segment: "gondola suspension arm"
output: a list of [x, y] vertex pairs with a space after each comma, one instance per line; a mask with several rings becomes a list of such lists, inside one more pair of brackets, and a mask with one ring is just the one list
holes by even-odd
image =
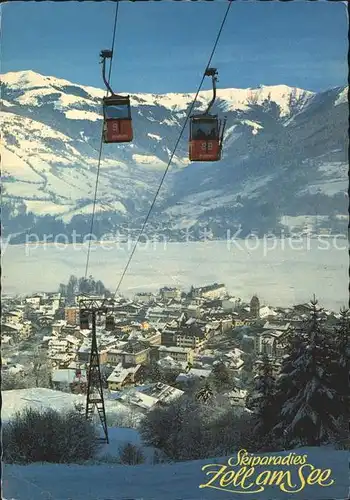
[[216, 89], [217, 75], [218, 73], [216, 68], [207, 68], [205, 72], [205, 76], [210, 76], [212, 77], [213, 95], [212, 100], [211, 100], [205, 113], [206, 115], [210, 114], [210, 111], [216, 99]]
[[113, 51], [108, 49], [106, 50], [102, 50], [100, 54], [100, 56], [102, 59], [101, 64], [102, 62], [102, 72], [103, 80], [105, 84], [106, 87], [111, 94], [112, 95], [114, 95], [114, 93], [106, 77], [106, 59], [111, 59], [113, 55]]
[[[211, 76], [212, 78], [213, 94], [212, 100], [211, 100], [205, 113], [207, 115], [209, 115], [211, 109], [215, 102], [216, 98], [216, 83], [218, 80], [218, 72], [216, 68], [207, 68], [205, 72], [205, 76]], [[221, 129], [219, 138], [219, 142], [220, 150], [221, 150], [223, 142], [224, 134], [227, 120], [226, 116], [221, 123]]]

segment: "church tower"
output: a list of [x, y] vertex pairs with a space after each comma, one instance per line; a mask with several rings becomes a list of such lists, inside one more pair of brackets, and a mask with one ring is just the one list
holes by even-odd
[[252, 318], [259, 318], [260, 314], [260, 302], [257, 296], [253, 296], [250, 302], [250, 314]]

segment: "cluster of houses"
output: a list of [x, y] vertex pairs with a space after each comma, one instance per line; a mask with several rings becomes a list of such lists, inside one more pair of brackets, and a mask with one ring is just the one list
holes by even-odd
[[[178, 387], [183, 388], [194, 379], [204, 379], [210, 376], [216, 363], [223, 363], [239, 382], [244, 371], [246, 346], [250, 345], [250, 353], [256, 358], [252, 369], [258, 374], [262, 354], [268, 354], [277, 374], [285, 352], [288, 335], [301, 324], [308, 312], [308, 304], [288, 309], [261, 307], [258, 297], [253, 297], [249, 305], [228, 294], [224, 284], [214, 284], [209, 286], [191, 289], [187, 295], [177, 288], [162, 287], [158, 294], [138, 293], [131, 299], [120, 298], [115, 301], [113, 309], [113, 328], [106, 329], [106, 317], [97, 317], [96, 333], [101, 371], [106, 389], [124, 402], [148, 409], [158, 401], [168, 401], [182, 392]], [[53, 387], [58, 390], [86, 391], [91, 345], [91, 329], [81, 329], [79, 304], [80, 296], [76, 297], [75, 304], [66, 305], [66, 299], [58, 294], [39, 294], [34, 296], [7, 302], [2, 317], [2, 342], [15, 344], [30, 337], [35, 329], [47, 327], [47, 334], [41, 337], [40, 346], [51, 366]], [[148, 394], [145, 388], [125, 391], [133, 387], [145, 386], [149, 369], [155, 365], [164, 372], [175, 373], [175, 387], [159, 383], [153, 385]], [[228, 396], [235, 405], [244, 405], [246, 391], [237, 389]], [[220, 347], [222, 338], [231, 339], [225, 348]], [[241, 335], [235, 336], [239, 328]]]
[[20, 344], [20, 342], [31, 338], [33, 334], [44, 326], [51, 326], [54, 321], [56, 316], [62, 305], [62, 299], [59, 293], [55, 293], [49, 294], [43, 293], [31, 297], [8, 299], [2, 297], [1, 332], [1, 341], [3, 347]]

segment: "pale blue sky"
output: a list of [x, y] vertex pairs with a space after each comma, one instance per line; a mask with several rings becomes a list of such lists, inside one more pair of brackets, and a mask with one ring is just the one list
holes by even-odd
[[[343, 3], [327, 2], [255, 2], [251, 0], [233, 2], [213, 63], [219, 70], [219, 86], [241, 88], [282, 84], [318, 91], [347, 83], [347, 53], [348, 47], [346, 10]], [[117, 92], [192, 92], [196, 90], [227, 6], [226, 0], [213, 2], [120, 2], [119, 19], [112, 83]], [[116, 4], [111, 2], [10, 2], [2, 5], [2, 72], [31, 69], [40, 73], [65, 78], [76, 83], [102, 87], [99, 60], [100, 49], [110, 48], [114, 15]]]

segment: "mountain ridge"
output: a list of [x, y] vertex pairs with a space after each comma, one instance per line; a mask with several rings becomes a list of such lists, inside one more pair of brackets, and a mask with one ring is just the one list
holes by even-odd
[[[189, 163], [187, 156], [187, 133], [180, 142], [152, 215], [151, 225], [165, 227], [168, 234], [176, 240], [180, 226], [201, 229], [207, 225], [216, 237], [222, 237], [228, 229], [244, 225], [245, 231], [257, 228], [261, 233], [283, 228], [282, 217], [303, 215], [326, 218], [322, 223], [326, 227], [340, 229], [335, 217], [347, 214], [346, 191], [347, 138], [345, 125], [347, 116], [347, 87], [339, 87], [319, 93], [278, 85], [251, 89], [218, 89], [214, 111], [227, 116], [223, 161], [209, 164]], [[47, 224], [68, 232], [77, 225], [86, 229], [92, 211], [102, 116], [101, 101], [103, 90], [28, 71], [7, 73], [1, 78], [2, 100], [1, 114], [3, 134], [2, 162], [5, 209], [4, 233], [39, 229], [45, 214]], [[104, 145], [97, 198], [96, 220], [103, 234], [116, 232], [121, 224], [128, 224], [134, 231], [140, 227], [140, 221], [145, 217], [195, 94], [140, 94], [131, 96], [135, 140], [128, 145]], [[195, 111], [203, 111], [211, 96], [211, 91], [201, 91]], [[22, 215], [21, 225], [16, 223], [16, 210]], [[260, 207], [266, 205], [265, 215], [260, 214]], [[276, 185], [283, 189], [276, 198]]]

